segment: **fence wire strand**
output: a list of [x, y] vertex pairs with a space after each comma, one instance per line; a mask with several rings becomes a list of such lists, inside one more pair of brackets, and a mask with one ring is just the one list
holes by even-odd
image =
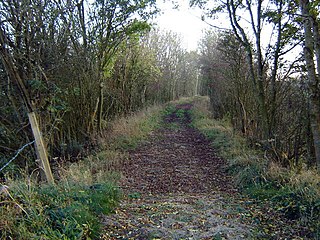
[[0, 172], [2, 172], [4, 168], [5, 169], [13, 160], [15, 160], [22, 151], [28, 146], [34, 143], [35, 141], [34, 139], [33, 141], [26, 144], [19, 149], [17, 151], [14, 157], [12, 157], [2, 168], [1, 166]]

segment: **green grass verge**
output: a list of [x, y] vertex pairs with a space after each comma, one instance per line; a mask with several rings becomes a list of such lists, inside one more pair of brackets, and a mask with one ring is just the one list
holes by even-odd
[[309, 227], [316, 237], [320, 238], [320, 177], [315, 171], [309, 170], [300, 170], [282, 168], [276, 163], [266, 159], [262, 153], [249, 147], [245, 139], [239, 135], [235, 133], [228, 119], [218, 120], [211, 119], [211, 114], [208, 110], [208, 99], [199, 97], [194, 99], [194, 106], [192, 112], [193, 126], [198, 129], [211, 140], [213, 146], [218, 152], [223, 157], [228, 161], [228, 171], [234, 176], [235, 182], [240, 189], [251, 197], [263, 201], [267, 201], [274, 206], [274, 210], [284, 213], [288, 218], [293, 219], [300, 220], [302, 224]]
[[45, 185], [41, 186], [35, 184], [22, 182], [15, 182], [15, 185], [7, 191], [6, 195], [1, 195], [1, 205], [0, 209], [1, 215], [1, 239], [94, 239], [98, 238], [101, 230], [101, 226], [99, 218], [100, 214], [109, 214], [117, 204], [120, 196], [119, 191], [115, 186], [109, 183], [103, 183], [89, 186], [80, 184], [62, 183], [52, 186]]

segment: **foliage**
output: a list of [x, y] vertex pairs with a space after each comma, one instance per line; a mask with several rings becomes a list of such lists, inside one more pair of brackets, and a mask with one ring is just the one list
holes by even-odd
[[196, 52], [187, 52], [182, 46], [182, 39], [178, 34], [170, 31], [163, 32], [158, 29], [154, 29], [149, 35], [146, 44], [151, 52], [153, 53], [157, 61], [157, 66], [160, 70], [161, 74], [152, 87], [153, 89], [153, 95], [150, 95], [151, 99], [162, 102], [162, 103], [175, 100], [181, 97], [190, 97], [197, 93], [197, 72], [198, 74], [197, 62], [198, 56]]
[[[271, 82], [268, 82], [267, 86], [270, 90], [266, 96], [268, 103], [268, 112], [274, 111], [272, 118], [275, 124], [272, 124], [272, 134], [266, 139], [262, 138], [258, 120], [260, 118], [257, 110], [259, 105], [254, 96], [255, 89], [247, 74], [248, 65], [246, 62], [244, 49], [238, 41], [234, 38], [232, 34], [226, 33], [217, 34], [208, 31], [201, 41], [201, 53], [200, 62], [202, 77], [203, 78], [201, 86], [202, 94], [208, 93], [211, 99], [210, 103], [212, 112], [216, 119], [230, 118], [233, 128], [247, 138], [250, 144], [267, 152], [268, 157], [275, 159], [281, 164], [285, 166], [300, 165], [306, 163], [311, 166], [313, 156], [312, 141], [310, 130], [309, 116], [307, 96], [302, 80], [291, 77], [281, 78], [283, 82], [277, 81], [275, 86], [277, 93], [277, 109], [272, 108]], [[269, 79], [269, 75], [264, 77]]]

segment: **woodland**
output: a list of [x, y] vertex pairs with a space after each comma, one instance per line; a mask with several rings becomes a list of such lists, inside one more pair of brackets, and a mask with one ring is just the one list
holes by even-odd
[[[142, 193], [163, 194], [170, 190], [162, 181], [155, 180], [158, 189], [141, 177], [145, 173], [129, 164], [137, 153], [146, 156], [153, 153], [139, 153], [139, 144], [154, 134], [161, 139], [196, 139], [200, 144], [196, 147], [207, 153], [202, 164], [214, 170], [203, 184], [192, 178], [177, 177], [176, 183], [188, 181], [208, 195], [210, 183], [231, 199], [239, 191], [261, 201], [266, 201], [274, 207], [260, 207], [275, 220], [271, 223], [257, 213], [258, 204], [250, 214], [261, 221], [262, 228], [254, 239], [285, 239], [286, 235], [298, 239], [317, 239], [320, 235], [320, 38], [320, 0], [310, 0], [229, 0], [223, 1], [189, 0], [190, 7], [202, 9], [202, 21], [208, 22], [208, 28], [201, 37], [197, 51], [189, 51], [183, 47], [181, 35], [173, 32], [161, 30], [151, 24], [160, 13], [155, 0], [66, 0], [0, 0], [0, 210], [4, 218], [0, 221], [1, 239], [33, 239], [36, 235], [40, 239], [97, 239], [105, 229], [104, 239], [118, 239], [112, 232], [115, 228], [109, 224], [96, 225], [101, 219], [101, 214], [109, 215], [118, 206], [121, 196], [118, 185], [132, 189], [138, 187], [132, 183], [122, 183], [120, 175], [128, 177], [128, 168], [145, 190], [122, 191], [131, 199], [140, 199]], [[291, 228], [297, 227], [295, 232], [280, 231], [285, 225], [270, 227], [282, 214], [290, 220]], [[130, 238], [128, 231], [125, 239], [184, 239], [166, 235], [157, 236], [135, 235]], [[227, 15], [230, 28], [215, 25], [214, 18]], [[193, 239], [239, 239], [230, 233], [209, 238], [201, 237]], [[181, 191], [188, 195], [201, 194], [188, 185], [185, 190], [172, 188], [172, 192]], [[155, 147], [151, 138], [151, 149], [165, 146], [160, 155], [170, 151], [170, 146], [159, 142]], [[161, 170], [151, 166], [145, 169], [161, 176]], [[210, 152], [208, 144], [213, 147], [226, 162]], [[219, 163], [215, 167], [208, 161], [210, 157]], [[206, 207], [212, 206], [201, 196]], [[241, 205], [244, 200], [237, 199], [235, 203]], [[220, 168], [228, 170], [220, 175]], [[180, 131], [186, 131], [186, 135], [180, 136]], [[183, 164], [173, 159], [174, 164]], [[271, 214], [270, 209], [280, 214]], [[185, 145], [192, 146], [192, 140]], [[171, 144], [179, 146], [179, 141]], [[149, 166], [145, 161], [141, 166]]]

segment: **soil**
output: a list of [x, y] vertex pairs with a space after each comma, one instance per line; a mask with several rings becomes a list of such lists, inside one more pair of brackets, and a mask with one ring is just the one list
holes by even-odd
[[[149, 138], [136, 149], [129, 153], [130, 158], [123, 168], [120, 186], [124, 194], [124, 198], [114, 214], [104, 217], [104, 234], [102, 239], [135, 239], [139, 240], [158, 239], [253, 239], [287, 239], [282, 237], [268, 238], [258, 238], [258, 220], [265, 215], [265, 209], [260, 209], [250, 200], [240, 195], [232, 182], [232, 178], [226, 173], [226, 161], [219, 157], [205, 137], [190, 125], [191, 121], [189, 110], [193, 108], [191, 104], [181, 104], [176, 106], [176, 110], [164, 118], [162, 127], [151, 134]], [[301, 239], [299, 238], [287, 238], [291, 239]]]

